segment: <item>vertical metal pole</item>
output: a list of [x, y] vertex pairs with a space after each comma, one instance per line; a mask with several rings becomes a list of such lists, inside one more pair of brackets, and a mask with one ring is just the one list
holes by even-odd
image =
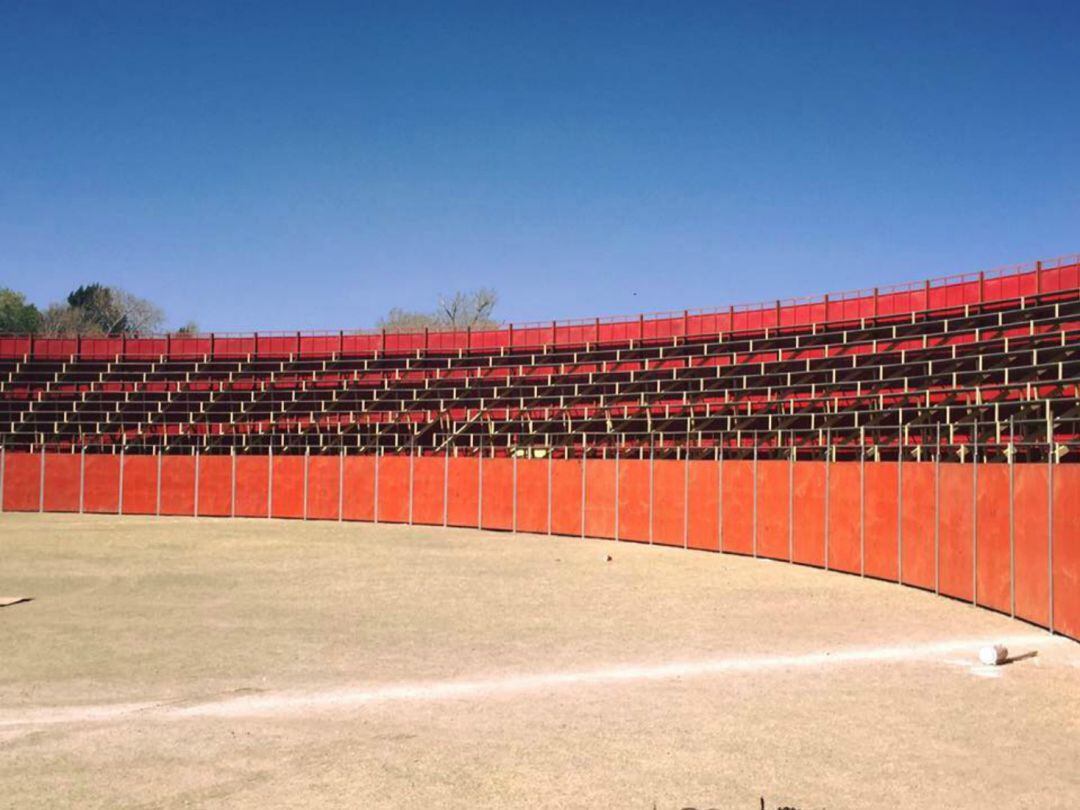
[[447, 446], [444, 457], [443, 503], [443, 515], [442, 524], [444, 528], [448, 526], [448, 505], [449, 483], [449, 463], [450, 453], [449, 446]]
[[309, 484], [310, 447], [305, 447], [303, 470], [303, 501], [302, 520], [308, 520]]
[[517, 484], [518, 478], [518, 458], [516, 452], [512, 457], [512, 487], [513, 491], [512, 506], [512, 532], [517, 533], [517, 512], [518, 488]]
[[975, 423], [973, 428], [972, 439], [973, 448], [972, 461], [972, 539], [972, 605], [978, 605], [978, 580], [977, 576], [978, 564], [978, 469], [979, 465], [977, 432], [979, 424]]
[[794, 477], [795, 453], [794, 434], [792, 434], [791, 445], [789, 452], [788, 489], [789, 487], [788, 508], [788, 563], [794, 563]]
[[3, 513], [4, 509], [4, 477], [6, 465], [6, 448], [0, 444], [0, 513]]
[[273, 494], [274, 458], [273, 445], [271, 444], [269, 448], [268, 467], [268, 481], [267, 514], [267, 518], [273, 517]]
[[824, 568], [826, 571], [830, 570], [830, 559], [829, 555], [830, 547], [830, 505], [831, 495], [830, 480], [832, 461], [831, 432], [827, 432], [826, 445], [825, 472], [824, 513]]
[[231, 464], [231, 490], [230, 513], [230, 517], [236, 517], [236, 465], [237, 465], [235, 448], [230, 448]]
[[615, 505], [614, 528], [614, 540], [619, 543], [620, 517], [620, 483], [619, 479], [620, 467], [620, 454], [617, 450], [615, 458]]
[[408, 500], [408, 524], [413, 525], [414, 505], [414, 473], [415, 457], [414, 448], [410, 446], [409, 461], [409, 467], [408, 471], [409, 475]]
[[718, 552], [722, 553], [724, 536], [723, 531], [723, 497], [724, 493], [723, 482], [724, 456], [722, 447], [717, 451], [718, 481], [718, 500], [717, 513], [718, 535]]
[[482, 529], [483, 515], [483, 460], [484, 454], [483, 439], [481, 439], [478, 460], [478, 502], [477, 525], [478, 529]]
[[156, 483], [155, 506], [155, 515], [160, 517], [161, 513], [162, 475], [162, 453], [160, 448], [154, 448], [156, 459]]
[[1012, 424], [1010, 428], [1008, 463], [1009, 487], [1009, 544], [1010, 566], [1009, 570], [1010, 602], [1010, 617], [1015, 618], [1016, 608], [1015, 575], [1015, 469], [1012, 450], [1013, 436]]
[[[193, 511], [196, 518], [199, 514], [199, 501], [200, 479], [200, 465], [201, 455], [197, 449], [194, 453], [194, 507]], [[123, 466], [123, 458], [121, 461], [121, 470]]]
[[903, 584], [903, 463], [904, 448], [903, 435], [903, 429], [901, 425], [898, 429], [897, 484], [897, 557], [898, 565], [897, 582]]
[[46, 475], [45, 450], [43, 446], [40, 451], [39, 474], [39, 512], [44, 512], [44, 501], [46, 481]]
[[586, 474], [587, 448], [585, 444], [585, 438], [583, 434], [581, 469], [581, 537], [584, 538], [586, 531]]
[[650, 443], [649, 476], [649, 544], [652, 545], [654, 536], [654, 448]]
[[1048, 470], [1048, 603], [1048, 623], [1051, 634], [1055, 634], [1054, 595], [1054, 539], [1055, 535], [1054, 512], [1054, 470], [1055, 458], [1052, 428], [1048, 428], [1048, 454], [1047, 458]]
[[125, 450], [121, 448], [119, 465], [118, 488], [118, 515], [124, 515], [124, 490], [126, 458]]
[[548, 464], [547, 475], [548, 479], [547, 494], [547, 534], [552, 535], [552, 502], [553, 496], [552, 492], [553, 470], [553, 450], [549, 447], [548, 454]]
[[757, 523], [758, 495], [758, 439], [756, 430], [753, 437], [754, 444], [752, 462], [752, 555], [755, 559], [758, 555], [757, 548]]
[[344, 460], [345, 456], [344, 445], [339, 448], [339, 464], [338, 512], [338, 522], [343, 522], [344, 518], [343, 514], [344, 496]]
[[935, 455], [934, 512], [934, 590], [935, 594], [940, 594], [940, 469], [941, 443], [941, 425], [937, 424], [937, 439]]
[[860, 576], [865, 578], [865, 467], [866, 457], [865, 434], [860, 437], [860, 488], [859, 492], [860, 498], [860, 521], [859, 526], [860, 548]]
[[85, 510], [85, 446], [80, 449], [79, 491], [79, 514], [84, 514]]
[[688, 549], [689, 527], [689, 489], [690, 461], [689, 446], [687, 446], [685, 455], [684, 468], [684, 518], [683, 545], [684, 549]]
[[380, 458], [382, 454], [382, 449], [376, 446], [375, 456], [374, 489], [373, 515], [375, 524], [379, 524], [379, 484]]

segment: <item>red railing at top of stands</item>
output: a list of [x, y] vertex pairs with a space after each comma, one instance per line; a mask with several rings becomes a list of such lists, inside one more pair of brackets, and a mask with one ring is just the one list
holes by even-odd
[[214, 357], [227, 358], [327, 357], [336, 354], [411, 353], [416, 351], [487, 350], [657, 339], [789, 327], [937, 310], [1080, 288], [1080, 254], [1023, 265], [875, 288], [716, 309], [697, 309], [671, 312], [509, 324], [495, 329], [396, 333], [381, 331], [215, 333], [195, 335], [156, 335], [132, 337], [58, 337], [0, 336], [0, 358], [111, 360], [115, 358], [138, 359]]

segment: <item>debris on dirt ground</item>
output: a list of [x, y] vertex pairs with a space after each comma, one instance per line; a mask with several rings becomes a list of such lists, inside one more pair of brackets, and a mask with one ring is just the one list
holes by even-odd
[[5, 607], [21, 603], [32, 601], [32, 597], [22, 596], [8, 597], [0, 596], [0, 607]]
[[606, 554], [608, 555], [605, 555], [605, 560], [606, 562], [610, 562], [614, 559], [613, 558], [610, 554]]

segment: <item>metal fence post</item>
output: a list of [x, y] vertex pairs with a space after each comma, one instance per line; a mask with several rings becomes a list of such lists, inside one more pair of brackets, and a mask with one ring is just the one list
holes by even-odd
[[379, 524], [379, 496], [380, 460], [382, 453], [382, 448], [376, 447], [375, 458], [374, 483], [373, 522]]
[[581, 482], [580, 515], [581, 520], [580, 531], [580, 535], [583, 539], [586, 535], [586, 493], [587, 481], [586, 476], [587, 448], [585, 444], [585, 438], [583, 434], [581, 466]]
[[718, 553], [723, 553], [723, 547], [723, 475], [724, 461], [723, 448], [719, 447], [716, 452], [716, 456], [718, 480], [718, 486], [717, 490], [718, 498], [717, 513]]
[[338, 523], [343, 522], [344, 518], [343, 514], [344, 498], [344, 461], [345, 455], [344, 444], [339, 449], [339, 468], [338, 510]]
[[553, 478], [553, 471], [554, 455], [553, 448], [548, 448], [547, 485], [547, 533], [550, 537], [552, 533], [552, 514], [553, 494], [552, 490]]
[[156, 459], [156, 482], [155, 505], [155, 515], [160, 517], [161, 513], [162, 476], [162, 464], [163, 460], [162, 456], [162, 452], [160, 448], [154, 448]]
[[1055, 461], [1054, 444], [1052, 434], [1052, 428], [1048, 428], [1048, 443], [1047, 456], [1048, 474], [1047, 478], [1048, 482], [1048, 618], [1049, 630], [1051, 634], [1055, 634], [1054, 595], [1054, 540], [1055, 534], [1054, 511], [1054, 470]]
[[118, 515], [124, 515], [124, 492], [126, 457], [126, 451], [122, 446], [120, 454], [118, 484]]
[[46, 480], [46, 473], [45, 450], [43, 446], [40, 450], [39, 475], [39, 512], [44, 513], [44, 504]]
[[268, 461], [268, 482], [267, 505], [267, 519], [272, 518], [273, 514], [273, 496], [274, 458], [273, 445], [271, 444], [269, 448]]
[[1010, 572], [1009, 576], [1010, 590], [1010, 617], [1015, 618], [1016, 608], [1015, 575], [1015, 473], [1013, 443], [1014, 436], [1011, 417], [1010, 419], [1010, 428], [1008, 460], [1009, 490], [1009, 538]]
[[830, 512], [831, 489], [830, 482], [832, 459], [831, 431], [826, 433], [825, 479], [824, 508], [824, 567], [825, 571], [830, 571], [830, 521], [831, 517]]
[[866, 512], [865, 503], [865, 473], [866, 457], [865, 434], [860, 428], [860, 463], [859, 467], [860, 477], [859, 501], [860, 511], [859, 536], [860, 548], [860, 576], [865, 578], [865, 516]]
[[978, 472], [979, 463], [977, 430], [978, 426], [977, 421], [973, 426], [972, 441], [973, 448], [972, 457], [972, 499], [971, 503], [972, 511], [972, 605], [978, 605], [978, 580], [977, 576], [978, 564]]
[[483, 460], [484, 454], [483, 439], [481, 439], [478, 460], [478, 497], [477, 528], [482, 530], [483, 512]]
[[649, 544], [652, 545], [654, 541], [654, 447], [650, 443], [649, 474]]
[[408, 476], [409, 474], [408, 491], [408, 525], [413, 525], [414, 505], [414, 472], [415, 456], [414, 447], [410, 447]]
[[447, 446], [444, 457], [443, 503], [443, 515], [442, 524], [444, 528], [448, 526], [448, 505], [449, 483], [449, 463], [450, 453], [449, 446]]
[[518, 478], [518, 457], [515, 449], [512, 459], [512, 490], [513, 494], [512, 501], [512, 532], [517, 534], [517, 514], [518, 488], [517, 484]]
[[935, 453], [934, 470], [935, 474], [934, 491], [934, 594], [940, 594], [940, 468], [941, 446], [941, 427], [938, 423]]
[[230, 517], [236, 518], [236, 480], [237, 464], [235, 448], [230, 448], [231, 464], [231, 484]]
[[80, 449], [79, 491], [79, 506], [78, 508], [79, 514], [84, 514], [85, 508], [85, 446]]
[[4, 513], [4, 478], [6, 463], [6, 448], [2, 445], [0, 445], [0, 513]]
[[617, 450], [615, 458], [615, 495], [614, 536], [615, 541], [619, 543], [620, 523], [620, 502], [619, 504], [620, 486], [619, 476], [620, 470], [620, 455]]
[[758, 476], [758, 438], [756, 430], [753, 435], [754, 447], [753, 445], [752, 467], [752, 555], [755, 559], [758, 555], [757, 546]]
[[309, 509], [308, 507], [309, 499], [309, 478], [310, 456], [310, 447], [305, 447], [303, 470], [303, 520], [307, 521]]
[[[199, 499], [200, 481], [201, 454], [198, 450], [194, 450], [194, 507], [193, 511], [196, 518], [199, 514], [200, 498]], [[121, 470], [123, 466], [123, 460], [121, 460]]]
[[684, 465], [684, 518], [683, 545], [684, 549], [688, 549], [689, 527], [689, 490], [690, 460], [689, 447], [687, 447]]

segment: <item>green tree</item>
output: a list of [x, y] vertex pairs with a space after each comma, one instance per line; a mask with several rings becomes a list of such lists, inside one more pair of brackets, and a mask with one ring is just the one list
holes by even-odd
[[0, 333], [27, 334], [33, 334], [39, 331], [41, 325], [42, 317], [36, 306], [26, 301], [25, 295], [8, 288], [0, 288]]

